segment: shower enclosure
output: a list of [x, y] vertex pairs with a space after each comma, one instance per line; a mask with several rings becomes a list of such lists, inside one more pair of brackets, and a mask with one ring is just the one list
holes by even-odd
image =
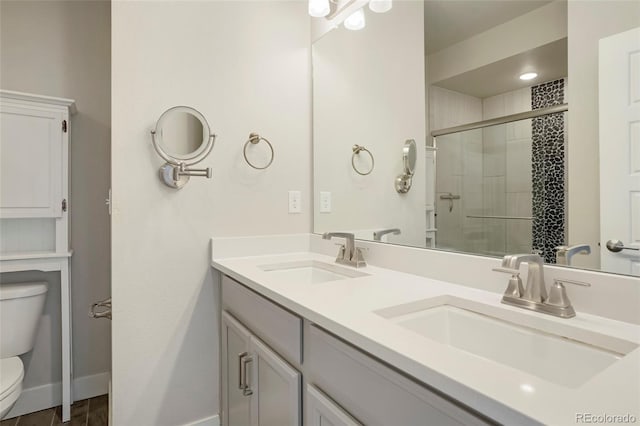
[[444, 249], [489, 255], [502, 256], [508, 253], [540, 253], [548, 263], [555, 263], [555, 247], [564, 244], [566, 231], [566, 133], [565, 128], [567, 105], [563, 104], [432, 132], [436, 163], [434, 200], [435, 208], [435, 247]]

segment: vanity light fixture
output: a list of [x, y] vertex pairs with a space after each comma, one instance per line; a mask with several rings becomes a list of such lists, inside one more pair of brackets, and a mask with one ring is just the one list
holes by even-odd
[[535, 78], [539, 75], [538, 74], [534, 72], [527, 72], [529, 73], [524, 73], [519, 76], [520, 79], [525, 81], [534, 79]]
[[344, 20], [344, 25], [346, 29], [351, 30], [360, 30], [364, 28], [366, 24], [364, 10], [361, 8], [354, 12], [349, 17]]
[[330, 7], [329, 0], [309, 0], [308, 5], [308, 12], [310, 16], [320, 18], [318, 17], [323, 17], [327, 16], [330, 12]]
[[369, 5], [369, 9], [374, 12], [379, 13], [384, 13], [389, 11], [392, 7], [392, 0], [370, 0]]

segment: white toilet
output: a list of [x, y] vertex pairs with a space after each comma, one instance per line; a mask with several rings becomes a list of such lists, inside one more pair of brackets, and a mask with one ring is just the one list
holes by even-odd
[[23, 354], [32, 350], [34, 343], [40, 317], [42, 313], [48, 287], [47, 282], [24, 282], [26, 283], [6, 284], [0, 285], [0, 419], [4, 418], [16, 402], [22, 391], [22, 383], [24, 376], [24, 366], [18, 355]]

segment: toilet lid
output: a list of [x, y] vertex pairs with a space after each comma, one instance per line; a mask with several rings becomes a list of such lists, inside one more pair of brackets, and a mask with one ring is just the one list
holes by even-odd
[[14, 390], [21, 382], [24, 376], [24, 371], [23, 364], [20, 358], [18, 356], [0, 360], [0, 400], [3, 400], [7, 395], [11, 394]]

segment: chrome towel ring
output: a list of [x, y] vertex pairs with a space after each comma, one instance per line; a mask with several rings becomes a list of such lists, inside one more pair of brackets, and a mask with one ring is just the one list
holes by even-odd
[[[352, 168], [359, 174], [365, 176], [370, 174], [373, 170], [375, 165], [375, 161], [373, 155], [366, 147], [355, 144], [352, 148], [353, 153], [351, 160]], [[366, 172], [361, 171], [356, 167], [355, 162], [356, 155], [360, 155], [359, 154], [364, 151], [369, 155], [371, 159], [371, 168]]]
[[[111, 297], [102, 301], [92, 304], [89, 313], [89, 317], [94, 318], [103, 318], [112, 319], [112, 304]], [[103, 308], [103, 310], [98, 310], [98, 308]]]
[[[251, 132], [249, 138], [244, 145], [243, 151], [243, 155], [246, 162], [253, 168], [259, 170], [263, 170], [269, 167], [272, 163], [274, 159], [274, 150], [272, 145], [266, 138], [262, 137], [259, 134]], [[268, 163], [264, 167], [259, 167], [251, 163], [247, 155], [247, 148], [250, 143], [254, 145], [259, 143], [261, 141], [266, 142], [271, 152], [271, 157]]]

